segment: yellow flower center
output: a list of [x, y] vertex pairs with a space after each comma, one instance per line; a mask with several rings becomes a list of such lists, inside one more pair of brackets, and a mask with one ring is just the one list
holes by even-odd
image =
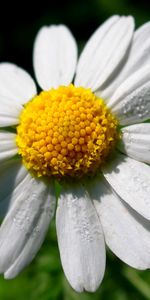
[[64, 176], [80, 177], [86, 173], [95, 171], [105, 160], [115, 143], [118, 136], [117, 129], [118, 122], [106, 106], [103, 100], [95, 96], [90, 89], [70, 85], [67, 87], [61, 86], [57, 89], [52, 89], [48, 91], [43, 91], [26, 104], [20, 116], [20, 123], [17, 129], [17, 136], [16, 141], [25, 166], [32, 172], [37, 174], [37, 176], [48, 176], [55, 175], [59, 177]]

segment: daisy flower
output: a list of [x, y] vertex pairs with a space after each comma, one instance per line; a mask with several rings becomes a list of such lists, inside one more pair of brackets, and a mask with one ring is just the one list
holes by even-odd
[[[42, 244], [50, 222], [56, 209], [56, 227], [61, 260], [65, 274], [72, 287], [79, 292], [84, 290], [95, 291], [102, 281], [105, 269], [105, 258], [106, 252], [105, 245], [123, 261], [132, 267], [143, 270], [150, 267], [150, 149], [150, 22], [144, 25], [134, 32], [134, 22], [132, 17], [113, 16], [100, 26], [87, 43], [77, 62], [77, 46], [74, 38], [66, 26], [62, 25], [45, 27], [41, 28], [35, 40], [33, 56], [33, 62], [36, 79], [42, 90], [38, 95], [34, 81], [26, 72], [17, 66], [9, 63], [0, 63], [0, 136], [1, 143], [0, 152], [0, 211], [4, 218], [0, 230], [0, 272], [4, 274], [5, 278], [14, 278], [34, 257]], [[56, 208], [56, 198], [55, 187], [57, 181], [61, 187]]]

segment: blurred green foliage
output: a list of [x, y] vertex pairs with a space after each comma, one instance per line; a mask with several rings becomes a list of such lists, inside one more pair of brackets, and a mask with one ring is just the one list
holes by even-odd
[[[114, 14], [122, 14], [127, 15], [131, 14], [135, 17], [136, 27], [150, 20], [150, 2], [146, 1], [137, 2], [136, 0], [71, 0], [59, 2], [60, 1], [46, 1], [44, 0], [39, 3], [31, 0], [30, 2], [21, 2], [15, 6], [15, 1], [9, 2], [5, 1], [3, 4], [3, 12], [0, 19], [0, 56], [2, 61], [10, 61], [19, 65], [25, 68], [33, 75], [32, 64], [32, 47], [34, 38], [39, 28], [45, 24], [60, 23], [64, 23], [70, 27], [81, 49], [86, 41], [92, 33], [105, 19]], [[128, 300], [132, 299], [137, 300], [146, 300], [150, 299], [150, 273], [148, 270], [142, 272], [134, 270], [121, 262], [113, 255], [108, 250], [107, 261], [107, 266], [104, 279], [98, 291], [94, 294], [86, 293], [78, 294], [72, 290], [64, 276], [60, 261], [54, 221], [46, 237], [46, 239], [39, 253], [30, 266], [19, 276], [16, 279], [8, 281], [0, 277], [0, 300], [69, 300]]]
[[41, 26], [46, 25], [62, 23], [66, 24], [70, 28], [81, 47], [98, 26], [110, 16], [114, 14], [120, 14], [127, 15], [132, 14], [135, 18], [136, 27], [138, 27], [145, 22], [149, 21], [150, 15], [150, 2], [146, 0], [141, 1], [131, 0], [65, 0], [61, 1], [57, 0], [50, 0], [36, 1], [32, 0], [19, 2], [15, 0], [8, 2], [7, 0], [3, 2], [3, 13], [1, 13], [0, 22], [0, 61], [9, 61], [17, 64], [23, 67], [28, 71], [33, 74], [32, 63], [32, 52], [34, 37]]
[[56, 235], [54, 220], [44, 243], [41, 249], [31, 265], [26, 268], [16, 279], [10, 280], [6, 280], [1, 277], [0, 280], [0, 299], [3, 300], [72, 300], [127, 300], [131, 299], [138, 300], [143, 300], [150, 299], [150, 280], [149, 271], [140, 272], [133, 269], [120, 262], [112, 253], [108, 252], [107, 259], [107, 266], [104, 279], [98, 291], [95, 294], [87, 293], [78, 294], [71, 288], [64, 276], [61, 265], [56, 237]]

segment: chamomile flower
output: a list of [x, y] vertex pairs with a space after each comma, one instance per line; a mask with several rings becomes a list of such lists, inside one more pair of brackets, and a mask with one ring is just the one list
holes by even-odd
[[[0, 229], [0, 272], [4, 274], [5, 278], [14, 278], [34, 258], [42, 243], [56, 209], [56, 224], [59, 248], [63, 268], [67, 278], [73, 288], [79, 292], [84, 290], [95, 291], [102, 281], [105, 269], [105, 244], [124, 262], [137, 269], [145, 269], [150, 267], [150, 166], [150, 102], [150, 22], [144, 25], [134, 32], [134, 22], [132, 17], [125, 17], [113, 16], [100, 26], [85, 46], [77, 64], [77, 49], [75, 40], [65, 25], [44, 27], [40, 29], [35, 40], [33, 57], [35, 76], [42, 90], [38, 95], [34, 81], [25, 71], [15, 65], [8, 63], [0, 63], [0, 188], [0, 212], [5, 216]], [[61, 188], [56, 208], [55, 182], [59, 181]]]

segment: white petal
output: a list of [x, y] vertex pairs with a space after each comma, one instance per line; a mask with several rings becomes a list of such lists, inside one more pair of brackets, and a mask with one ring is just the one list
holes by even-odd
[[0, 258], [1, 256], [0, 265], [0, 272], [6, 272], [5, 276], [8, 278], [12, 278], [16, 276], [22, 269], [26, 265], [32, 260], [39, 249], [42, 243], [44, 238], [50, 221], [54, 212], [54, 195], [53, 186], [46, 184], [43, 180], [35, 179], [28, 173], [24, 180], [20, 185], [16, 193], [16, 199], [5, 218], [1, 226], [0, 231]]
[[25, 71], [19, 67], [13, 64], [9, 63], [1, 63], [0, 66], [0, 84], [1, 82], [0, 89], [0, 102], [1, 104], [1, 99], [3, 99], [2, 95], [6, 98], [11, 99], [11, 107], [16, 104], [23, 104], [30, 100], [37, 92], [35, 84], [33, 80], [29, 74]]
[[13, 194], [15, 190], [22, 181], [23, 181], [27, 174], [27, 171], [22, 164], [20, 159], [13, 159], [1, 163], [0, 166], [0, 202], [3, 201], [7, 201], [7, 199], [11, 199], [10, 200], [13, 198]]
[[17, 155], [18, 150], [15, 142], [16, 136], [16, 134], [4, 131], [0, 131], [0, 162], [2, 162], [2, 161], [7, 159], [15, 155], [16, 153]]
[[150, 222], [145, 219], [139, 215], [120, 198], [113, 192], [107, 184], [103, 181], [99, 179], [91, 187], [91, 196], [93, 200], [102, 224], [106, 242], [109, 248], [122, 260], [126, 263], [135, 268], [140, 269], [145, 269], [150, 267]]
[[34, 82], [30, 75], [22, 69], [17, 66], [10, 63], [1, 63], [0, 66], [0, 121], [0, 127], [15, 125], [19, 123], [18, 117], [22, 109], [22, 104], [23, 104], [30, 100], [36, 93], [36, 87]]
[[108, 105], [113, 113], [117, 116], [120, 121], [121, 125], [132, 124], [141, 122], [150, 118], [150, 71], [149, 73], [150, 68], [148, 67], [143, 67], [132, 75], [120, 85], [120, 86], [116, 91], [110, 100], [108, 104]]
[[83, 291], [84, 289], [88, 291], [95, 291], [98, 287], [103, 278], [105, 267], [105, 248], [103, 235], [100, 223], [94, 207], [87, 193], [82, 186], [77, 187], [73, 186], [65, 191], [63, 190], [60, 196], [58, 210], [57, 208], [56, 220], [58, 240], [62, 264], [67, 278], [74, 289], [79, 292]]
[[5, 127], [15, 125], [19, 123], [19, 116], [23, 108], [21, 104], [19, 103], [13, 103], [12, 98], [10, 99], [7, 97], [1, 96], [0, 94], [0, 127]]
[[150, 191], [150, 167], [142, 162], [137, 161], [125, 156], [118, 153], [114, 159], [104, 166], [103, 171], [105, 178], [120, 197], [139, 213], [145, 217], [145, 218], [150, 219], [150, 203], [149, 199]]
[[51, 88], [56, 88], [60, 85], [66, 85], [70, 84], [73, 78], [76, 66], [77, 58], [77, 48], [75, 40], [73, 36], [67, 27], [63, 25], [55, 26], [54, 25], [48, 27], [46, 26], [41, 28], [37, 35], [34, 46], [33, 61], [35, 72], [36, 77], [39, 84], [45, 91]]
[[139, 161], [145, 162], [150, 164], [150, 123], [145, 123], [141, 124], [138, 124], [129, 126], [122, 128], [122, 138], [119, 144], [118, 143], [118, 148], [124, 153], [133, 158]]
[[129, 76], [140, 69], [140, 68], [145, 66], [150, 65], [150, 21], [142, 26], [137, 30], [136, 31], [134, 35], [131, 48], [127, 58], [126, 59], [122, 68], [119, 73], [116, 74], [116, 78], [114, 75], [112, 78], [112, 82], [110, 83], [106, 86], [100, 91], [96, 93], [103, 98], [110, 98], [121, 83]]
[[132, 38], [134, 26], [133, 17], [123, 17], [115, 16], [107, 20], [102, 26], [101, 25], [91, 38], [85, 47], [81, 55], [77, 69], [77, 73], [75, 81], [75, 85], [80, 86], [80, 85], [88, 88], [92, 88], [93, 91], [97, 89], [103, 85], [112, 76], [116, 69], [123, 59], [129, 47]]
[[14, 160], [10, 160], [1, 162], [0, 167], [0, 192], [1, 190], [0, 197], [0, 217], [4, 217], [16, 199], [16, 194], [19, 189], [20, 185], [23, 181], [27, 175], [27, 171], [24, 167], [21, 162], [21, 159], [12, 159]]

